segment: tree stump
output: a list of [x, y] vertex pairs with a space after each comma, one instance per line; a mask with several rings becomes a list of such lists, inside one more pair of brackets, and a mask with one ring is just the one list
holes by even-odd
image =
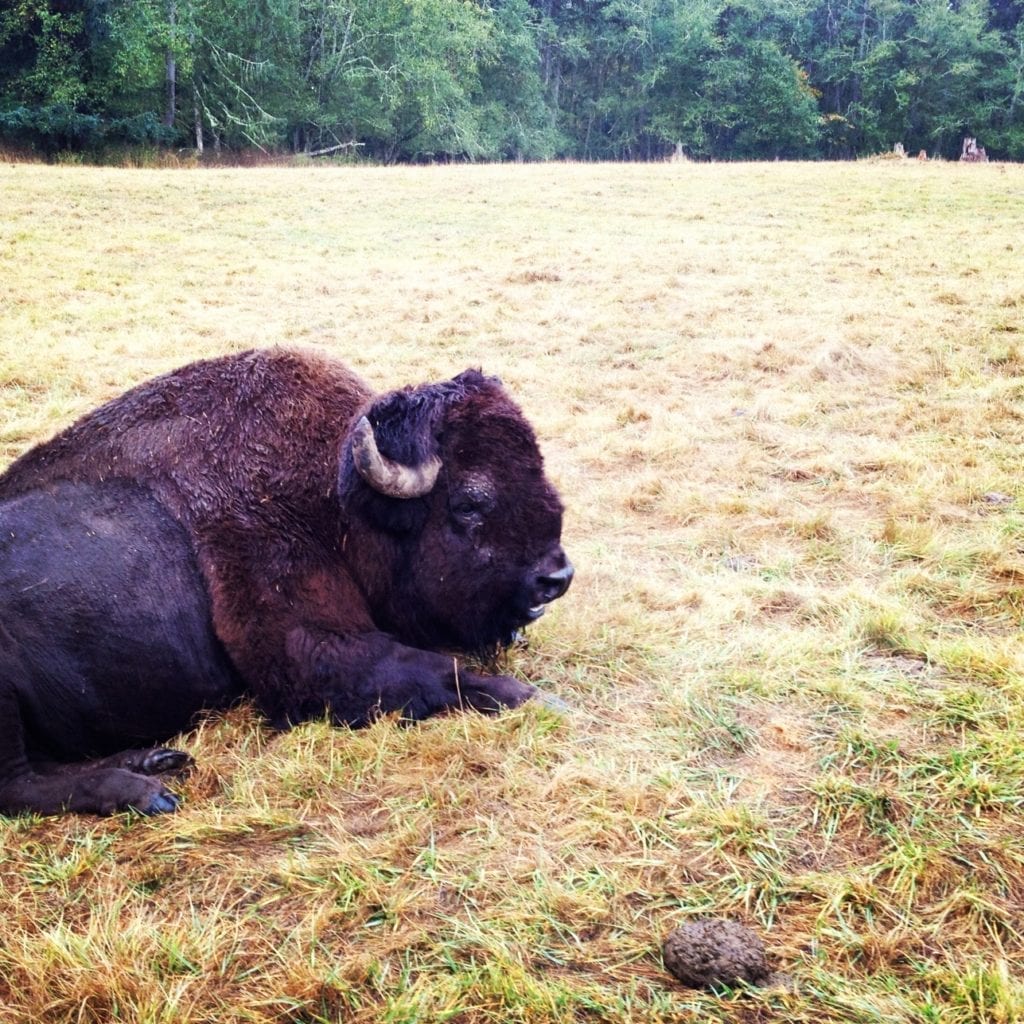
[[964, 137], [962, 144], [962, 150], [960, 158], [960, 162], [988, 162], [988, 158], [984, 147], [978, 145], [976, 137]]

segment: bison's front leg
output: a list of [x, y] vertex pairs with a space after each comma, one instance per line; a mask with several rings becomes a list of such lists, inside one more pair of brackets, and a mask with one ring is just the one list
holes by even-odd
[[535, 695], [534, 687], [507, 676], [485, 676], [463, 669], [453, 657], [402, 645], [386, 634], [375, 632], [347, 636], [299, 627], [288, 634], [286, 646], [291, 684], [287, 708], [275, 708], [272, 717], [296, 721], [327, 713], [338, 723], [363, 726], [383, 714], [398, 713], [409, 720], [420, 720], [452, 708], [472, 708], [489, 714], [518, 706]]

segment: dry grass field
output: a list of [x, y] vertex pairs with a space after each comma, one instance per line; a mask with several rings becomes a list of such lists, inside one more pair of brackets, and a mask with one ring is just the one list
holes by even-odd
[[[128, 170], [0, 164], [0, 464], [129, 385], [194, 358], [276, 343], [322, 346], [383, 388], [450, 375], [472, 364], [501, 376], [538, 429], [550, 472], [567, 502], [565, 544], [578, 569], [573, 588], [508, 656], [509, 668], [569, 702], [569, 714], [531, 706], [495, 719], [471, 715], [350, 732], [315, 724], [276, 735], [247, 707], [210, 719], [177, 742], [199, 760], [176, 816], [0, 820], [0, 1021], [158, 1024], [665, 1021], [1007, 1024], [1024, 1020], [1024, 167], [882, 162], [846, 164]], [[790, 982], [772, 988], [690, 992], [663, 971], [659, 944], [670, 929], [701, 916], [731, 916], [757, 929]]]

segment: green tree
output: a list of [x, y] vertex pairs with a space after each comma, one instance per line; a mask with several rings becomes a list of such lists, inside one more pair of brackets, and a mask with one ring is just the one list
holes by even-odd
[[854, 155], [890, 149], [894, 142], [956, 156], [963, 133], [975, 134], [994, 155], [1024, 158], [1024, 0], [433, 0], [7, 0], [0, 12], [0, 134], [46, 150], [100, 146], [111, 141], [172, 141], [204, 146], [323, 152], [358, 144], [359, 152], [377, 160], [546, 158], [559, 155], [595, 159], [648, 159], [666, 155], [680, 142], [691, 154], [719, 159]]
[[89, 46], [86, 31], [86, 3], [67, 4], [62, 11], [51, 11], [51, 4], [42, 0], [16, 0], [7, 10], [0, 10], [0, 95], [15, 94], [20, 103], [35, 105], [61, 104], [74, 105], [87, 95], [85, 52]]
[[325, 148], [333, 141], [359, 141], [367, 153], [385, 161], [451, 156], [471, 158], [487, 155], [479, 98], [482, 68], [497, 55], [491, 9], [465, 0], [364, 0], [348, 4], [325, 1], [302, 3], [299, 58], [301, 88], [294, 94], [308, 101], [293, 103], [291, 113], [293, 141], [308, 149]]
[[794, 15], [802, 10], [794, 4], [785, 9], [766, 0], [741, 0], [737, 2], [688, 4], [675, 12], [677, 43], [668, 50], [659, 78], [660, 106], [656, 124], [663, 137], [679, 139], [694, 154], [719, 158], [766, 158], [812, 156], [819, 138], [821, 121], [815, 92], [804, 69], [788, 51], [798, 33]]
[[[109, 141], [134, 142], [166, 140], [170, 135], [162, 130], [149, 102], [160, 97], [151, 87], [158, 79], [150, 76], [147, 61], [125, 56], [117, 19], [131, 5], [113, 0], [49, 3], [22, 0], [0, 13], [0, 133], [48, 152], [99, 145]], [[134, 26], [135, 20], [125, 18], [124, 25]], [[136, 39], [143, 39], [145, 30], [138, 31]], [[149, 44], [141, 48], [151, 57]], [[159, 57], [152, 66], [161, 68]]]
[[922, 148], [953, 156], [959, 153], [961, 136], [966, 132], [984, 135], [998, 115], [998, 103], [988, 87], [1003, 61], [1001, 37], [986, 26], [987, 7], [981, 0], [965, 0], [954, 8], [945, 0], [917, 0], [909, 5], [890, 0], [873, 8], [878, 18], [874, 28], [873, 44], [858, 65], [863, 95], [851, 116], [863, 125], [863, 139], [868, 149], [887, 149], [899, 141], [910, 150]]
[[497, 0], [491, 7], [492, 45], [485, 60], [481, 63], [478, 88], [473, 101], [480, 106], [480, 140], [484, 155], [501, 159], [547, 159], [564, 150], [569, 140], [555, 128], [545, 95], [540, 48], [540, 17], [526, 0]]
[[474, 158], [484, 155], [481, 143], [479, 112], [472, 99], [478, 93], [481, 64], [493, 55], [489, 10], [464, 0], [387, 0], [379, 6], [386, 7], [392, 18], [389, 31], [378, 37], [390, 43], [377, 66], [389, 68], [380, 80], [383, 152], [386, 159], [458, 156]]

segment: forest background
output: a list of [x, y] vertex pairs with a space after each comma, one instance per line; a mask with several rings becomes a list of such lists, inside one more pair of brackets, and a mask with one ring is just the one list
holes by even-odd
[[50, 157], [84, 154], [100, 159], [126, 147], [187, 149], [223, 157], [252, 152], [331, 153], [384, 163], [438, 160], [659, 159], [677, 152], [699, 159], [852, 158], [905, 145], [908, 152], [955, 158], [965, 134], [975, 135], [995, 159], [1024, 160], [1024, 0], [381, 0], [5, 0], [0, 15], [0, 145]]

